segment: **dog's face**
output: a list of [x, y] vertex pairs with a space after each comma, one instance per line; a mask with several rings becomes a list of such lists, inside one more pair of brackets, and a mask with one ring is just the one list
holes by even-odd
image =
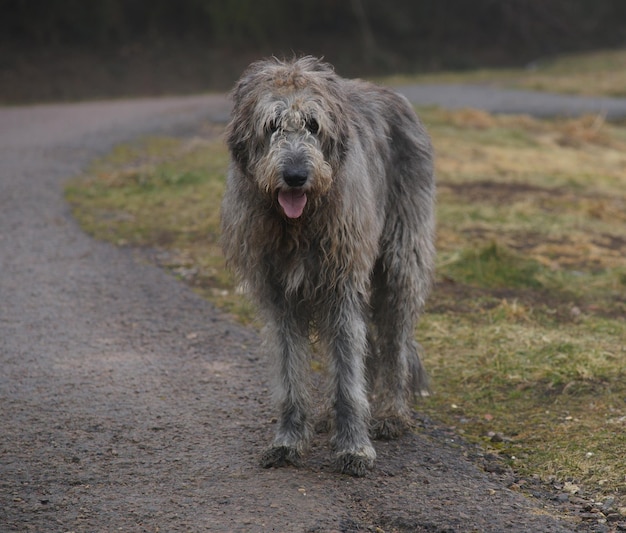
[[244, 176], [255, 181], [261, 193], [269, 195], [282, 214], [288, 218], [297, 219], [303, 215], [309, 198], [327, 195], [347, 148], [347, 125], [342, 122], [340, 80], [328, 66], [312, 58], [304, 58], [287, 64], [274, 60], [255, 63], [245, 72], [233, 91], [234, 106], [233, 117], [228, 129], [227, 140], [234, 164], [238, 165]]

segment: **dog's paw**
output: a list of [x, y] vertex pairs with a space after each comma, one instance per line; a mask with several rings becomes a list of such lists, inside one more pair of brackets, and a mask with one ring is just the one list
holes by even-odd
[[271, 446], [264, 451], [260, 460], [260, 464], [263, 468], [280, 467], [289, 465], [298, 466], [301, 464], [301, 455], [296, 448], [285, 446]]
[[391, 440], [396, 439], [403, 435], [409, 429], [410, 425], [408, 421], [404, 418], [399, 416], [387, 416], [385, 417], [375, 418], [372, 422], [370, 431], [373, 438], [379, 440]]
[[362, 451], [339, 453], [335, 458], [334, 462], [335, 470], [338, 472], [356, 477], [361, 477], [365, 476], [367, 472], [373, 468], [376, 453], [372, 447], [368, 447]]

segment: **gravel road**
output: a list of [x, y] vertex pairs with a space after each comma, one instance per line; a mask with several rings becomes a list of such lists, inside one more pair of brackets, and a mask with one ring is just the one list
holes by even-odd
[[504, 90], [494, 86], [465, 84], [466, 85], [425, 84], [408, 86], [397, 88], [413, 103], [424, 106], [439, 106], [451, 109], [457, 109], [465, 107], [472, 107], [495, 113], [526, 114], [538, 117], [572, 117], [584, 114], [601, 114], [611, 121], [626, 118], [626, 98], [618, 98], [553, 94], [524, 90]]
[[0, 531], [52, 532], [86, 531], [276, 531], [293, 532], [358, 531], [501, 532], [570, 532], [576, 527], [543, 499], [530, 499], [508, 488], [513, 476], [429, 420], [417, 419], [419, 431], [394, 443], [377, 443], [377, 468], [365, 479], [353, 479], [330, 472], [324, 436], [317, 439], [305, 467], [262, 471], [256, 459], [272, 434], [272, 410], [268, 404], [267, 369], [256, 334], [231, 322], [181, 284], [131, 251], [92, 240], [77, 227], [62, 197], [62, 180], [81, 171], [88, 162], [117, 143], [148, 133], [185, 134], [205, 120], [225, 121], [229, 109], [223, 96], [191, 97], [0, 108], [0, 456]]

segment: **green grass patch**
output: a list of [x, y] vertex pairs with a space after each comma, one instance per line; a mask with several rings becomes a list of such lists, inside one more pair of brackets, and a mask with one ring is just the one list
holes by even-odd
[[543, 314], [516, 302], [504, 300], [490, 310], [469, 314], [426, 314], [418, 332], [428, 351], [429, 370], [437, 387], [436, 393], [419, 407], [435, 418], [442, 419], [466, 436], [505, 458], [516, 470], [526, 475], [537, 475], [543, 479], [576, 480], [594, 498], [616, 495], [623, 499], [626, 493], [626, 472], [621, 454], [626, 437], [624, 363], [626, 352], [623, 320], [587, 317], [570, 320], [548, 320]]
[[[417, 407], [505, 458], [517, 471], [544, 479], [573, 480], [593, 497], [617, 496], [626, 506], [626, 467], [623, 460], [626, 430], [626, 166], [626, 129], [590, 117], [546, 122], [525, 117], [501, 117], [471, 110], [452, 112], [430, 109], [421, 111], [437, 149], [439, 261], [437, 283], [416, 334], [426, 351], [426, 365], [432, 376], [434, 393]], [[241, 322], [250, 323], [254, 313], [226, 271], [219, 246], [219, 209], [227, 166], [227, 151], [220, 140], [210, 137], [185, 140], [155, 139], [117, 148], [111, 156], [95, 163], [85, 175], [68, 183], [67, 196], [76, 217], [90, 234], [117, 244], [145, 249], [163, 266]]]
[[526, 259], [495, 243], [491, 243], [481, 248], [463, 250], [445, 265], [441, 266], [440, 273], [446, 275], [455, 281], [488, 288], [539, 288], [543, 286], [538, 276], [542, 269], [541, 265], [535, 261]]

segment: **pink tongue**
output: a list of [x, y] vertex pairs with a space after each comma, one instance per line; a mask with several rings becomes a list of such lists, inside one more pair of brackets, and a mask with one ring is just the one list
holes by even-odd
[[278, 201], [284, 211], [285, 215], [289, 218], [297, 218], [301, 216], [307, 201], [306, 193], [301, 191], [285, 190], [280, 190], [278, 196]]

